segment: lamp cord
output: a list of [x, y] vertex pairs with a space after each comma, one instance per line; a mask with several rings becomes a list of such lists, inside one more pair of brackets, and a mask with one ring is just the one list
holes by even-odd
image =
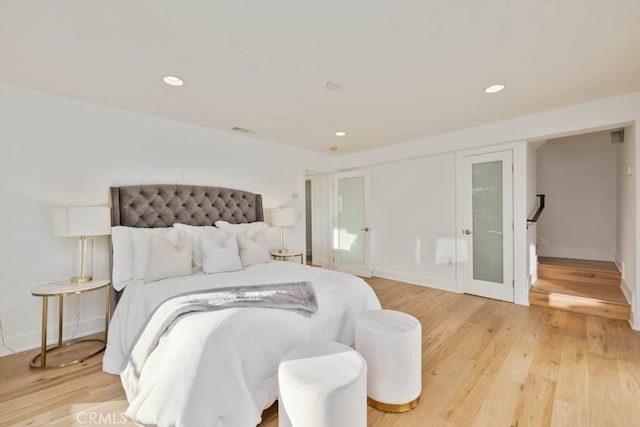
[[75, 337], [77, 333], [79, 328], [80, 318], [81, 307], [84, 302], [84, 299], [82, 295], [80, 295], [79, 301], [77, 305], [76, 316], [76, 323], [74, 327], [74, 330], [72, 334], [68, 340], [73, 340]]

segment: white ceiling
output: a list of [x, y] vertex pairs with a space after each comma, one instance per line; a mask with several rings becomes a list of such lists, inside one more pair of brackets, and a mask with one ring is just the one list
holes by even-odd
[[[0, 82], [226, 131], [238, 126], [254, 130], [260, 138], [325, 152], [329, 146], [338, 145], [340, 154], [391, 144], [640, 89], [640, 0], [405, 0], [339, 0], [133, 1], [3, 1], [0, 10]], [[179, 89], [160, 82], [163, 75], [177, 75], [187, 82]], [[506, 83], [507, 89], [497, 95], [485, 95], [481, 89], [493, 83]], [[344, 89], [329, 92], [324, 85], [329, 80], [343, 81]], [[340, 129], [349, 133], [345, 138], [333, 136]]]

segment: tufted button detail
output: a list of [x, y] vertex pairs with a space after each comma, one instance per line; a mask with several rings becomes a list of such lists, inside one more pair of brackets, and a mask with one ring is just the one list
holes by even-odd
[[239, 223], [254, 221], [257, 217], [255, 210], [255, 195], [241, 191], [214, 187], [205, 187], [174, 185], [143, 185], [141, 186], [120, 187], [118, 196], [120, 200], [120, 225], [142, 227], [162, 227], [169, 226], [175, 222], [189, 222], [195, 225], [208, 225], [219, 219], [225, 219]]

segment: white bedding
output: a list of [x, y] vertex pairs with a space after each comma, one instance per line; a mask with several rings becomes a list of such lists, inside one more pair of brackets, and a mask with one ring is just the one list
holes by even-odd
[[281, 357], [296, 344], [309, 341], [335, 341], [353, 345], [355, 317], [362, 311], [380, 308], [380, 303], [371, 288], [362, 280], [352, 275], [285, 262], [270, 262], [251, 266], [241, 271], [167, 279], [147, 284], [131, 284], [126, 288], [113, 316], [103, 366], [106, 372], [118, 374], [126, 367], [129, 350], [147, 319], [162, 302], [172, 296], [190, 291], [221, 287], [265, 284], [307, 280], [313, 282], [319, 309], [310, 319], [289, 311], [264, 308], [235, 308], [184, 316], [167, 332], [147, 361], [140, 376], [139, 393], [131, 399], [127, 416], [138, 423], [165, 426], [256, 426], [260, 421], [262, 412], [277, 399], [277, 369]]

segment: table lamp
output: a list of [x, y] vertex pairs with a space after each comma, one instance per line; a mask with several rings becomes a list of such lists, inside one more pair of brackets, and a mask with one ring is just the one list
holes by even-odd
[[[109, 235], [111, 231], [110, 222], [110, 207], [64, 207], [54, 209], [52, 217], [53, 228], [53, 232], [56, 237], [79, 237], [80, 257], [79, 274], [70, 279], [71, 283], [82, 283], [92, 281], [93, 247], [93, 240], [91, 237], [98, 236]], [[90, 255], [86, 256], [89, 251]]]
[[277, 227], [281, 227], [281, 246], [277, 253], [281, 254], [287, 254], [288, 250], [286, 247], [286, 232], [285, 227], [296, 225], [296, 214], [295, 209], [291, 208], [278, 208], [276, 209], [271, 209], [270, 213], [271, 219], [271, 225]]

